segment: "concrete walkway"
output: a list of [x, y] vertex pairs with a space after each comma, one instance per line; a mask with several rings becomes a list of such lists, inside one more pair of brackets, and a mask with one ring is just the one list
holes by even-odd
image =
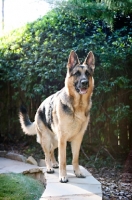
[[102, 199], [102, 195], [101, 184], [85, 169], [81, 166], [80, 165], [81, 170], [86, 176], [86, 178], [78, 178], [74, 175], [73, 171], [73, 167], [72, 165], [68, 165], [67, 168], [67, 173], [69, 182], [67, 183], [60, 183], [58, 179], [59, 176], [58, 169], [55, 169], [55, 173], [53, 174], [45, 174], [45, 177], [47, 181], [47, 186], [45, 191], [42, 196], [40, 200], [59, 200], [63, 199], [68, 200], [86, 200], [84, 199], [91, 200], [100, 200]]
[[26, 171], [31, 169], [38, 168], [38, 166], [33, 165], [18, 161], [5, 158], [0, 157], [0, 173], [11, 173], [9, 172], [18, 173], [23, 173], [23, 171]]
[[[55, 173], [54, 174], [50, 174], [44, 173], [46, 180], [47, 183], [46, 188], [40, 199], [41, 200], [91, 200], [100, 200], [102, 199], [102, 195], [101, 184], [85, 169], [81, 166], [81, 169], [86, 176], [86, 178], [76, 178], [73, 172], [73, 169], [71, 165], [67, 165], [67, 173], [69, 181], [68, 183], [60, 183], [58, 179], [59, 175], [58, 173], [58, 169], [55, 169]], [[36, 169], [36, 168], [40, 169], [40, 167], [22, 162], [17, 161], [0, 157], [0, 173], [7, 173], [11, 172], [18, 173], [22, 173], [25, 171]], [[41, 170], [46, 171], [45, 167], [41, 168]]]

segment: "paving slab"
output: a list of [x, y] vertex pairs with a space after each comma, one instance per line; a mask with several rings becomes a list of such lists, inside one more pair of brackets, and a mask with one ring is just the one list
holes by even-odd
[[38, 168], [38, 166], [29, 164], [22, 162], [18, 161], [5, 158], [1, 157], [0, 158], [0, 173], [11, 173], [9, 172], [18, 173], [22, 173], [24, 171], [36, 168]]
[[73, 194], [73, 195], [58, 196], [54, 197], [51, 196], [47, 197], [41, 197], [40, 200], [102, 200], [102, 195], [98, 194], [100, 195], [93, 194], [89, 195], [85, 194], [77, 195]]
[[72, 165], [67, 165], [67, 174], [69, 182], [67, 183], [60, 183], [59, 180], [59, 170], [57, 169], [55, 169], [55, 173], [53, 174], [49, 174], [45, 173], [45, 177], [47, 181], [47, 184], [46, 189], [42, 195], [40, 199], [41, 200], [46, 200], [44, 199], [51, 200], [59, 200], [63, 199], [68, 200], [81, 200], [85, 199], [92, 200], [101, 200], [102, 198], [102, 191], [100, 182], [95, 179], [86, 169], [81, 166], [80, 165], [81, 170], [86, 176], [86, 178], [77, 178], [74, 174]]

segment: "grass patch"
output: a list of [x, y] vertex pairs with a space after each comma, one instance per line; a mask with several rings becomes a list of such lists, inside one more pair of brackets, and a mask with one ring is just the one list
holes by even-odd
[[23, 200], [39, 200], [44, 190], [44, 187], [39, 181], [24, 175], [20, 174], [9, 173], [7, 174], [0, 174], [0, 200], [18, 200], [16, 199]]

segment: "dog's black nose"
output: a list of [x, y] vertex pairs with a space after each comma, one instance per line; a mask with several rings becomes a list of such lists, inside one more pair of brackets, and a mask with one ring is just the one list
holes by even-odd
[[85, 88], [88, 84], [88, 80], [81, 80], [82, 87], [83, 86], [85, 86]]

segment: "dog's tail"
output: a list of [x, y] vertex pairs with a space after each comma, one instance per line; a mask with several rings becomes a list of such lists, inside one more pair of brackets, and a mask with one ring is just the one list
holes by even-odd
[[37, 134], [35, 128], [35, 123], [30, 121], [26, 108], [23, 106], [21, 106], [20, 109], [19, 114], [19, 118], [21, 126], [22, 129], [25, 134], [32, 135], [36, 135]]

